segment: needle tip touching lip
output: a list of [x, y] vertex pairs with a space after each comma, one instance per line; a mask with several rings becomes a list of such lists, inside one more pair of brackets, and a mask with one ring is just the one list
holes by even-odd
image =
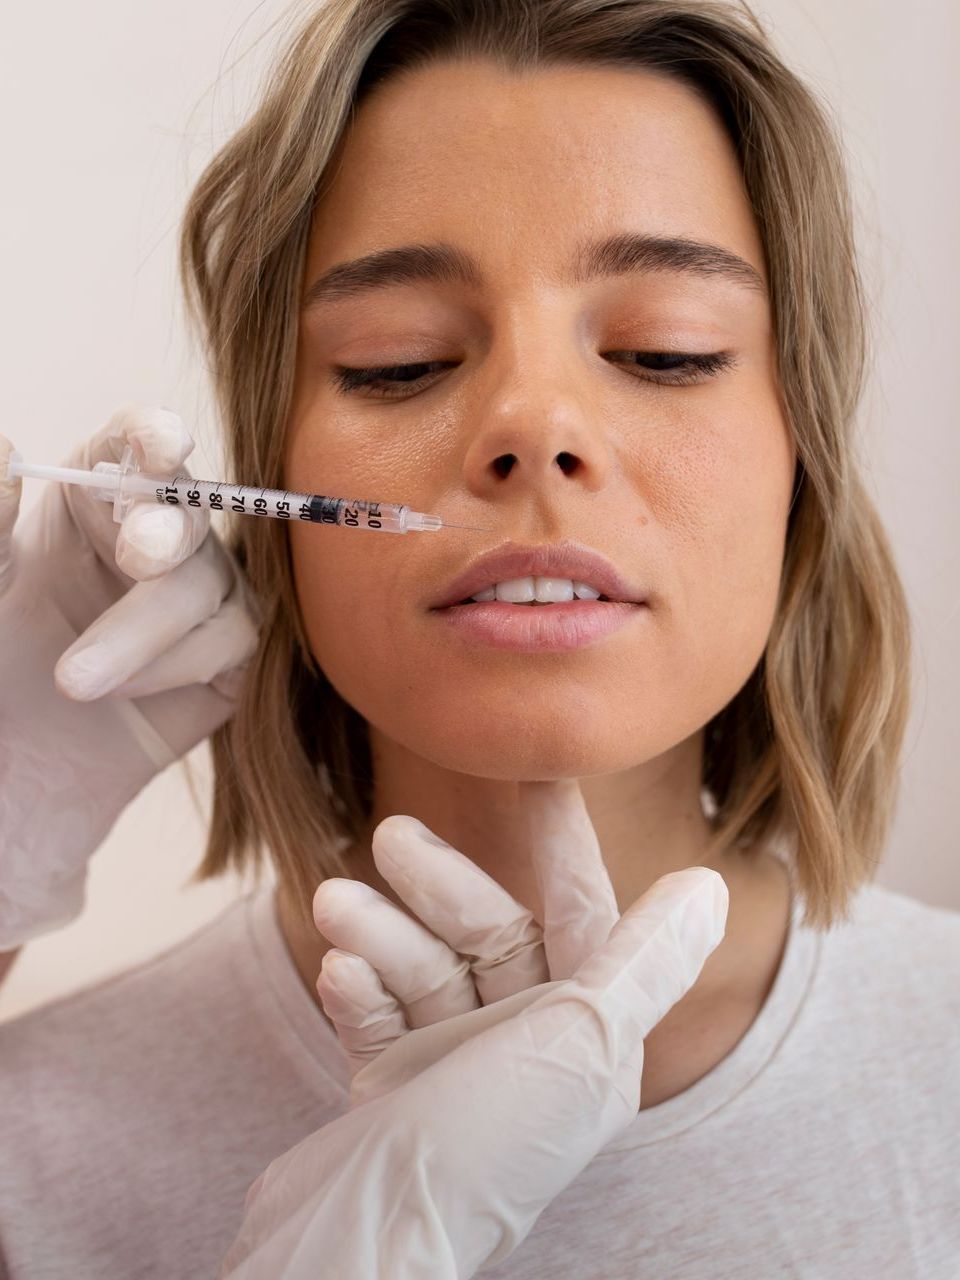
[[605, 556], [582, 543], [568, 540], [557, 543], [525, 544], [507, 542], [477, 558], [443, 588], [427, 604], [432, 609], [443, 609], [460, 603], [474, 594], [502, 581], [529, 576], [564, 578], [588, 583], [610, 600], [638, 604], [645, 603], [646, 593], [642, 587], [627, 580]]

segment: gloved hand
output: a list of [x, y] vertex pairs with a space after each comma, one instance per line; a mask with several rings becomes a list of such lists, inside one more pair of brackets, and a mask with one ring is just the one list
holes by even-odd
[[[334, 1024], [354, 1076], [410, 1030], [438, 1023], [540, 984], [570, 976], [608, 937], [620, 913], [578, 780], [568, 779], [550, 783], [519, 783], [518, 800], [536, 852], [533, 868], [542, 905], [543, 926], [493, 878], [411, 815], [392, 815], [380, 822], [372, 836], [373, 863], [404, 905], [400, 907], [360, 880], [331, 877], [318, 886], [312, 906], [316, 927], [332, 945], [323, 958], [317, 989], [326, 1014]], [[414, 1036], [404, 1052], [412, 1055], [443, 1038]], [[352, 1101], [365, 1100], [375, 1074], [366, 1072], [363, 1097], [354, 1079]]]
[[[729, 896], [722, 877], [708, 868], [692, 867], [663, 876], [623, 914], [606, 939], [567, 976], [501, 996], [495, 1002], [401, 1034], [353, 1077], [350, 1110], [272, 1162], [248, 1192], [241, 1230], [224, 1260], [217, 1280], [314, 1280], [319, 1268], [341, 1280], [460, 1280], [508, 1257], [527, 1236], [540, 1213], [638, 1113], [644, 1038], [691, 986], [724, 933]], [[544, 953], [573, 956], [605, 928], [606, 902], [612, 894], [605, 869], [574, 915], [569, 914], [595, 865], [592, 850], [551, 867], [549, 839], [535, 853], [544, 906]], [[480, 973], [509, 969], [512, 955], [524, 955], [517, 972], [537, 970], [536, 944], [522, 921], [519, 951], [508, 940], [499, 965], [482, 964]], [[440, 1003], [458, 988], [447, 970]]]
[[[258, 626], [252, 598], [238, 567], [210, 528], [207, 511], [137, 501], [117, 525], [111, 504], [94, 498], [86, 489], [48, 481], [42, 496], [14, 534], [23, 480], [18, 479], [0, 485], [0, 952], [76, 918], [83, 906], [88, 861], [127, 804], [155, 774], [185, 753], [231, 716], [245, 668], [256, 646]], [[93, 437], [73, 452], [63, 465], [90, 469], [100, 460], [117, 461], [130, 443], [143, 471], [167, 476], [180, 470], [194, 443], [173, 411], [124, 406]], [[4, 477], [12, 442], [0, 436], [0, 477]]]

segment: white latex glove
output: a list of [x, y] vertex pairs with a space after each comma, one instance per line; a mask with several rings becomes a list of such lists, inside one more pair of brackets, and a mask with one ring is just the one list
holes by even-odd
[[[110, 503], [93, 498], [87, 489], [51, 482], [14, 534], [23, 480], [0, 482], [0, 943], [0, 952], [74, 919], [83, 908], [88, 861], [127, 804], [155, 774], [188, 751], [232, 715], [244, 668], [258, 641], [255, 609], [238, 567], [212, 532], [206, 511], [137, 501], [118, 525]], [[194, 443], [175, 412], [127, 405], [96, 434], [72, 453], [63, 465], [91, 469], [100, 460], [117, 461], [130, 443], [143, 471], [168, 476], [180, 470]], [[0, 436], [0, 476], [4, 476], [12, 442]]]
[[[721, 876], [708, 868], [694, 867], [663, 876], [617, 921], [609, 935], [567, 978], [551, 980], [399, 1036], [352, 1079], [351, 1110], [273, 1161], [248, 1192], [242, 1229], [223, 1262], [218, 1280], [313, 1280], [320, 1273], [344, 1280], [461, 1280], [508, 1257], [527, 1236], [541, 1212], [638, 1113], [644, 1038], [694, 983], [706, 959], [724, 935], [729, 895]], [[605, 870], [575, 917], [563, 913], [591, 883], [581, 873], [595, 863], [593, 850], [554, 869], [549, 865], [550, 840], [535, 852], [545, 908], [544, 940], [558, 938], [561, 955], [577, 932], [586, 939], [597, 902], [601, 931], [609, 882]]]
[[[392, 815], [378, 824], [371, 839], [375, 867], [405, 905], [401, 908], [362, 881], [331, 876], [318, 887], [313, 902], [314, 923], [332, 947], [324, 954], [317, 990], [326, 1013], [335, 1026], [353, 1075], [375, 1060], [383, 1050], [413, 1029], [437, 1023], [534, 986], [567, 977], [606, 940], [619, 917], [616, 899], [578, 780], [520, 784], [519, 801], [538, 853], [535, 865], [544, 927], [493, 878], [411, 815]], [[406, 1052], [434, 1040], [414, 1036]], [[354, 1083], [353, 1102], [365, 1100]]]

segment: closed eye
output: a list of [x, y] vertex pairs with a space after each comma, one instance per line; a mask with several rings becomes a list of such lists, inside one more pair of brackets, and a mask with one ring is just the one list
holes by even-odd
[[[434, 361], [390, 366], [356, 367], [333, 365], [333, 381], [341, 394], [357, 394], [375, 398], [406, 398], [425, 388], [433, 372], [456, 366], [456, 361]], [[630, 369], [647, 371], [631, 374], [643, 381], [661, 385], [688, 385], [702, 381], [735, 364], [735, 357], [730, 352], [701, 353], [614, 351], [605, 354], [609, 357], [624, 358]]]

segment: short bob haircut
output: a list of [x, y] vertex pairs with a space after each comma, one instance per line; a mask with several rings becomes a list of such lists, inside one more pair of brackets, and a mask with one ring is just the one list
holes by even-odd
[[[711, 850], [742, 847], [748, 856], [769, 839], [787, 849], [806, 924], [823, 930], [849, 915], [850, 896], [876, 872], [894, 811], [909, 699], [911, 627], [903, 590], [885, 532], [862, 481], [853, 434], [867, 356], [863, 292], [854, 250], [851, 208], [842, 150], [827, 110], [775, 53], [762, 26], [746, 6], [703, 0], [327, 0], [313, 8], [280, 53], [255, 112], [206, 167], [189, 200], [181, 233], [181, 273], [190, 315], [200, 330], [223, 424], [227, 470], [241, 480], [282, 488], [282, 457], [294, 377], [300, 292], [312, 212], [323, 192], [330, 159], [366, 92], [398, 71], [443, 58], [487, 57], [509, 71], [569, 62], [655, 69], [683, 81], [712, 105], [733, 141], [766, 255], [782, 397], [798, 455], [776, 616], [762, 657], [743, 687], [705, 727], [701, 797], [713, 831]], [[231, 518], [228, 540], [263, 611], [262, 633], [234, 716], [213, 734], [214, 792], [208, 843], [194, 882], [252, 866], [258, 880], [266, 853], [294, 907], [308, 922], [315, 886], [328, 876], [351, 874], [342, 854], [370, 816], [373, 787], [367, 723], [331, 686], [310, 653], [293, 584], [288, 536], [283, 522]]]

